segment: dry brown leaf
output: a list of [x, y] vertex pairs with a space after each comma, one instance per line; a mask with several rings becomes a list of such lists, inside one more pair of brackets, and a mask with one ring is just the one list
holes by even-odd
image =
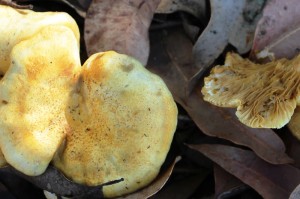
[[215, 198], [220, 199], [225, 198], [229, 198], [234, 196], [242, 192], [246, 189], [247, 189], [247, 186], [237, 178], [223, 169], [219, 166], [215, 164], [214, 167], [215, 190]]
[[300, 171], [296, 168], [286, 164], [280, 165], [273, 165], [264, 161], [258, 157], [251, 151], [241, 149], [234, 147], [222, 145], [214, 145], [204, 144], [202, 145], [190, 145], [190, 147], [202, 153], [218, 164], [227, 171], [235, 176], [253, 188], [266, 199], [279, 199], [288, 198], [291, 193], [300, 182]]
[[89, 56], [97, 52], [112, 50], [129, 55], [139, 60], [144, 65], [146, 65], [149, 54], [149, 47], [148, 30], [155, 10], [160, 1], [161, 0], [154, 0], [150, 1], [142, 0], [113, 0], [107, 1], [97, 0], [93, 0], [88, 10], [85, 21], [84, 35], [87, 51]]
[[135, 199], [148, 198], [152, 196], [158, 192], [165, 184], [168, 180], [172, 173], [175, 165], [181, 158], [179, 155], [169, 167], [167, 170], [162, 172], [151, 184], [137, 192], [131, 194], [126, 196], [117, 198], [118, 199]]
[[299, 13], [300, 6], [299, 1], [295, 0], [269, 0], [263, 11], [263, 16], [259, 21], [257, 27], [251, 53], [253, 58], [258, 53], [257, 57], [260, 58], [268, 57], [275, 58], [291, 58], [299, 53], [300, 45], [299, 39], [300, 33], [300, 11]]
[[250, 148], [260, 157], [269, 162], [276, 164], [288, 163], [292, 161], [285, 153], [285, 146], [281, 139], [270, 129], [256, 129], [247, 127], [239, 122], [231, 109], [219, 108], [211, 105], [203, 101], [202, 95], [200, 92], [200, 87], [189, 95], [188, 96], [186, 91], [189, 78], [198, 70], [193, 65], [191, 54], [192, 48], [192, 44], [184, 33], [178, 29], [174, 29], [171, 31], [152, 33], [153, 40], [149, 62], [149, 69], [161, 76], [164, 80], [178, 103], [185, 108], [185, 109], [197, 125], [205, 134], [212, 136], [226, 139], [238, 144], [246, 146]]
[[223, 51], [226, 46], [230, 43], [236, 48], [239, 53], [244, 53], [250, 50], [252, 43], [253, 33], [255, 29], [259, 16], [258, 14], [262, 8], [263, 4], [263, 1], [231, 0], [210, 0], [211, 6], [211, 17], [209, 23], [198, 39], [194, 47], [193, 52], [196, 64], [199, 69], [199, 74], [205, 71], [215, 60]]
[[[300, 25], [299, 27], [284, 34], [278, 39], [265, 48], [260, 54], [264, 55], [264, 53], [271, 56], [272, 59], [287, 58], [291, 59], [292, 58], [297, 55], [300, 51], [300, 42], [298, 41], [300, 36]], [[258, 58], [260, 58], [259, 55]]]
[[246, 146], [250, 148], [259, 156], [270, 163], [277, 164], [289, 163], [293, 161], [285, 154], [285, 148], [284, 144], [277, 134], [270, 129], [263, 129], [251, 128], [246, 126], [238, 121], [232, 109], [228, 109], [216, 107], [207, 103], [203, 101], [199, 90], [197, 93], [193, 93], [185, 103], [188, 104], [186, 111], [187, 110], [192, 118], [197, 121], [197, 124], [203, 132], [210, 136], [214, 136], [226, 139], [238, 144]]

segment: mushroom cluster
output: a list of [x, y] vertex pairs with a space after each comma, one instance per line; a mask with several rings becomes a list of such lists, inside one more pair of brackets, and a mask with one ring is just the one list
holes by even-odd
[[168, 153], [177, 122], [177, 108], [170, 92], [162, 80], [157, 76], [148, 71], [136, 60], [128, 56], [111, 51], [94, 54], [81, 67], [79, 55], [79, 32], [76, 22], [67, 14], [55, 12], [48, 12], [40, 13], [27, 10], [20, 10], [0, 5], [0, 51], [0, 71], [4, 77], [0, 80], [0, 146], [2, 153], [0, 157], [0, 166], [10, 165], [19, 171], [30, 176], [41, 175], [51, 163], [72, 181], [86, 185], [100, 185], [111, 181], [123, 179], [118, 183], [103, 187], [104, 196], [109, 197], [119, 196], [132, 192], [149, 184], [156, 176]]
[[299, 92], [300, 86], [300, 55], [291, 60], [282, 59], [263, 64], [256, 64], [247, 59], [244, 59], [237, 54], [231, 53], [227, 53], [225, 64], [216, 66], [212, 69], [210, 75], [204, 79], [204, 84], [202, 91], [205, 100], [215, 105], [222, 107], [226, 107], [237, 108], [236, 114], [239, 120], [248, 126], [256, 128], [281, 128], [290, 121], [296, 107], [300, 102]]

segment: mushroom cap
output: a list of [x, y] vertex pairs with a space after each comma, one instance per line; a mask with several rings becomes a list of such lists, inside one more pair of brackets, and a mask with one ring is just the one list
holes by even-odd
[[112, 197], [132, 192], [150, 183], [157, 175], [165, 159], [171, 143], [177, 122], [177, 108], [170, 92], [162, 80], [157, 76], [146, 70], [139, 62], [128, 56], [109, 51], [92, 55], [84, 64], [77, 87], [72, 94], [66, 112], [69, 128], [65, 142], [54, 158], [53, 164], [75, 182], [90, 185], [98, 185], [115, 180], [125, 179], [119, 183], [102, 187], [105, 197]]
[[25, 40], [31, 37], [45, 27], [52, 25], [62, 25], [70, 28], [73, 32], [77, 40], [77, 42], [79, 47], [79, 39], [80, 35], [78, 27], [75, 21], [71, 16], [66, 13], [60, 12], [36, 12], [29, 10], [21, 10], [12, 8], [8, 6], [0, 5], [0, 25], [1, 23], [0, 33], [1, 37], [0, 38], [0, 74], [4, 75], [3, 74], [7, 71], [11, 61], [10, 56], [11, 51], [13, 47], [21, 41]]
[[64, 113], [68, 100], [68, 96], [76, 82], [76, 76], [80, 71], [79, 51], [76, 37], [71, 29], [60, 25], [49, 25], [38, 32], [28, 39], [20, 42], [12, 49], [10, 67], [0, 82], [0, 146], [5, 158], [13, 167], [27, 175], [38, 175], [44, 172], [64, 137], [67, 125]]
[[221, 66], [215, 66], [211, 71], [210, 75], [204, 79], [204, 87], [201, 89], [205, 100], [217, 106], [237, 108], [236, 114], [239, 120], [248, 126], [256, 128], [280, 128], [289, 122], [299, 100], [297, 100], [299, 93], [300, 75], [299, 71], [300, 55], [292, 60], [282, 59], [265, 64], [256, 64], [246, 59], [241, 58], [238, 54], [228, 53], [226, 57], [225, 65]]

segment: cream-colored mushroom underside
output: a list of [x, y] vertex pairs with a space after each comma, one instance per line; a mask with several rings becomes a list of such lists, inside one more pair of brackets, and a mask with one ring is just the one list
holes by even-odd
[[248, 60], [241, 58], [238, 54], [229, 53], [226, 58], [225, 65], [215, 67], [211, 70], [211, 74], [204, 79], [205, 83], [202, 91], [205, 100], [217, 106], [237, 108], [236, 114], [239, 120], [250, 127], [261, 128], [280, 128], [289, 122], [293, 114], [297, 104], [299, 104], [300, 66], [299, 67], [300, 56], [292, 60], [283, 59], [264, 64], [256, 64]]

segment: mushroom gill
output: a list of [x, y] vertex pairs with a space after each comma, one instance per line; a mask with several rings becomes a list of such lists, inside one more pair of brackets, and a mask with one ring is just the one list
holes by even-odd
[[211, 71], [210, 75], [204, 79], [204, 84], [202, 91], [205, 100], [217, 106], [234, 108], [237, 107], [236, 115], [240, 121], [248, 126], [256, 128], [280, 128], [289, 122], [299, 101], [298, 97], [299, 93], [300, 77], [299, 66], [300, 68], [300, 55], [292, 60], [282, 59], [263, 64], [256, 64], [247, 59], [241, 58], [238, 54], [228, 53], [226, 57], [225, 65], [219, 65], [214, 67]]

